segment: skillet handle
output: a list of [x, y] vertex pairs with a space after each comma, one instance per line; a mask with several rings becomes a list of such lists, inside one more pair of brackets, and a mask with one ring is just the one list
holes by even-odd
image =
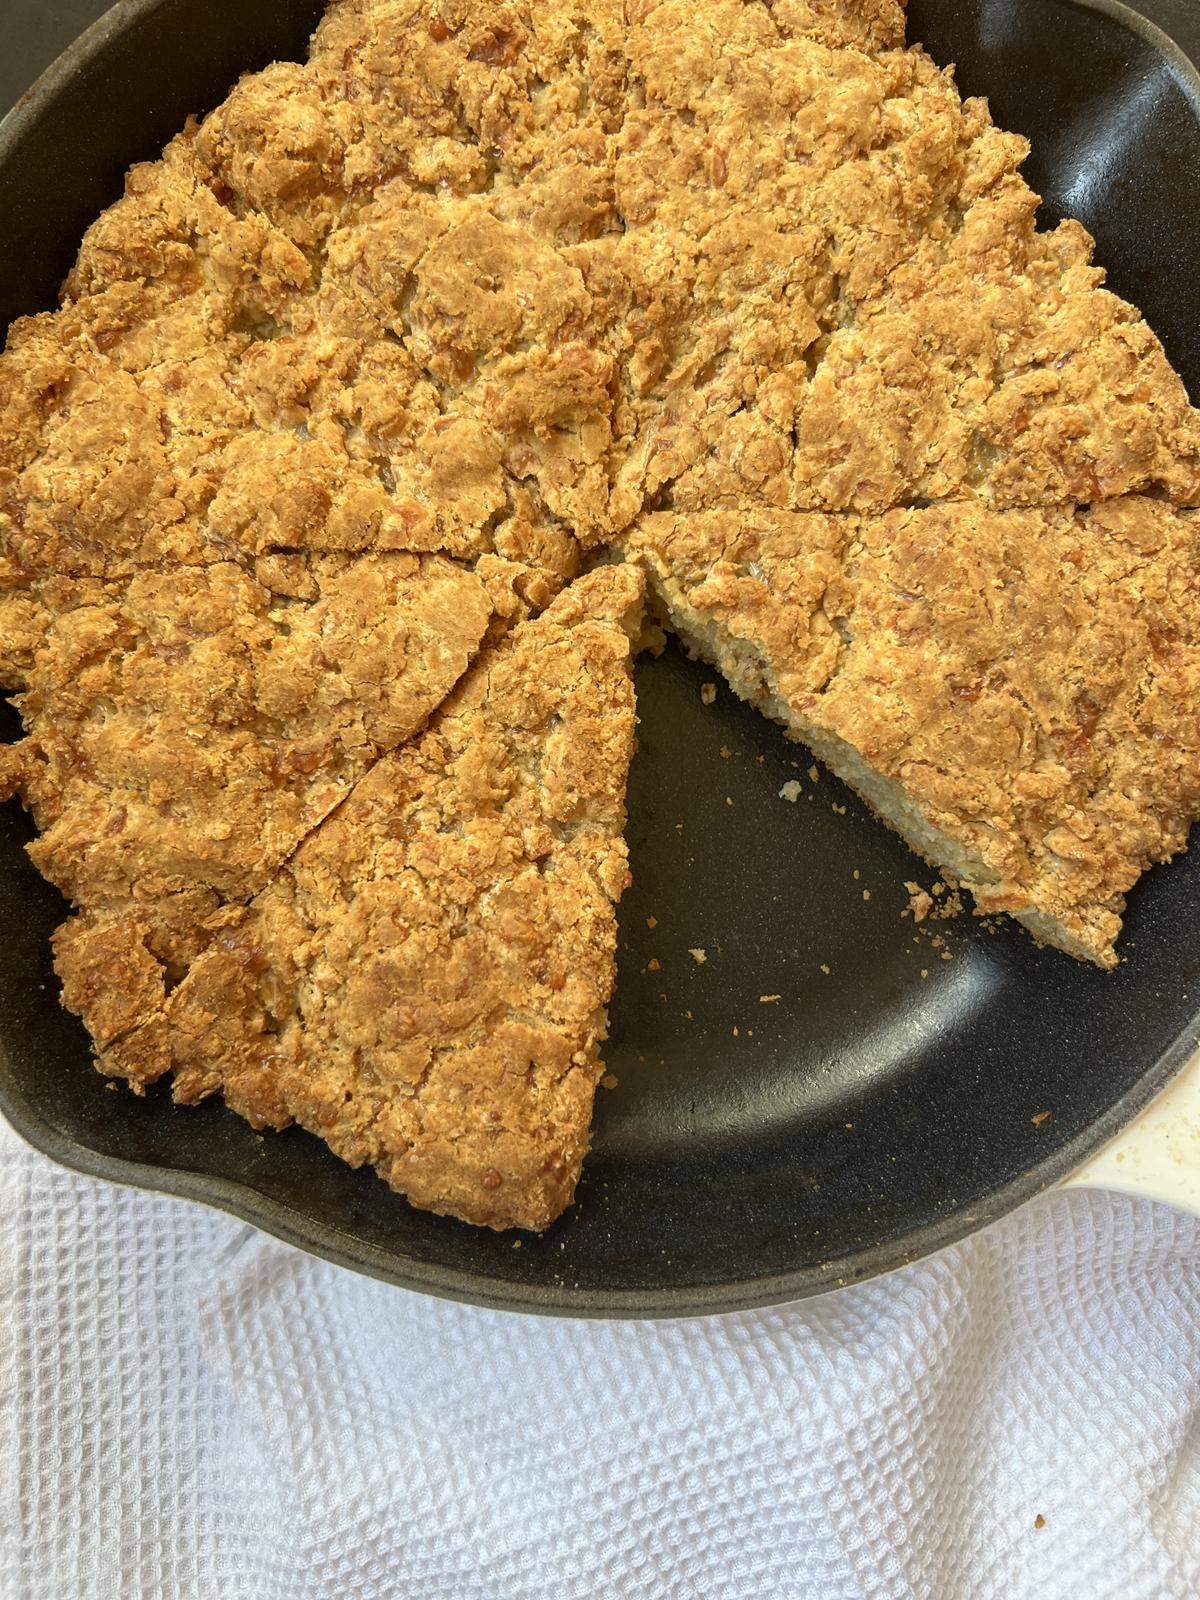
[[1065, 1182], [1063, 1187], [1108, 1190], [1159, 1201], [1200, 1217], [1200, 1052], [1199, 1048], [1172, 1082], [1122, 1133]]

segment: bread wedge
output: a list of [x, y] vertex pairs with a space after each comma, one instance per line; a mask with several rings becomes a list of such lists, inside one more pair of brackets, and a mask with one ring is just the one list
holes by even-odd
[[[172, 1070], [176, 1100], [192, 1103], [216, 1092], [257, 1127], [302, 1123], [352, 1165], [371, 1164], [415, 1205], [497, 1228], [543, 1229], [570, 1203], [586, 1148], [615, 966], [617, 900], [628, 881], [623, 825], [625, 780], [634, 745], [635, 711], [629, 659], [640, 626], [642, 579], [635, 566], [608, 566], [582, 578], [478, 661], [421, 738], [380, 761], [240, 916], [231, 920], [170, 993], [144, 994], [140, 1021], [101, 1052], [101, 1068], [140, 1087]], [[69, 945], [59, 949], [67, 1003], [80, 1008], [104, 991], [103, 978]]]
[[1157, 499], [1128, 496], [1085, 509], [993, 511], [975, 500], [875, 516], [792, 514], [758, 508], [684, 516], [651, 514], [627, 538], [628, 554], [645, 566], [668, 623], [695, 653], [719, 668], [739, 695], [779, 722], [862, 796], [920, 855], [970, 889], [981, 912], [1009, 912], [1043, 941], [1104, 967], [1113, 967], [1125, 896], [1145, 869], [1183, 849], [1200, 807], [1200, 586], [1200, 516]]

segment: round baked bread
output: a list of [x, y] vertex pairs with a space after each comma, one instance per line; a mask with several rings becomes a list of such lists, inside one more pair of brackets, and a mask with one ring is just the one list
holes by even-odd
[[[128, 179], [125, 196], [88, 231], [58, 311], [16, 323], [0, 365], [0, 669], [28, 733], [0, 756], [0, 781], [30, 804], [41, 832], [33, 858], [78, 908], [57, 941], [66, 999], [88, 1022], [104, 1068], [140, 1085], [174, 1069], [182, 1098], [219, 1091], [259, 1123], [303, 1119], [352, 1161], [370, 1160], [418, 1203], [495, 1225], [544, 1226], [570, 1198], [583, 1151], [613, 968], [624, 790], [634, 722], [629, 663], [645, 571], [662, 618], [748, 698], [809, 744], [939, 868], [1071, 953], [1111, 965], [1125, 892], [1147, 865], [1182, 848], [1200, 803], [1200, 612], [1195, 589], [1200, 423], [1157, 341], [1133, 308], [1107, 292], [1077, 223], [1041, 234], [1019, 166], [1027, 150], [904, 35], [896, 0], [533, 0], [334, 0], [305, 60], [259, 71]], [[346, 918], [374, 941], [355, 977]], [[465, 705], [479, 723], [460, 749]]]

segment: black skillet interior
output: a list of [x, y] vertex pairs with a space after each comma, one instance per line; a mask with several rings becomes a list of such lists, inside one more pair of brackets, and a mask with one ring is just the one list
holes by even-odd
[[[32, 1141], [69, 1165], [213, 1202], [333, 1259], [405, 1284], [498, 1306], [586, 1314], [667, 1315], [789, 1299], [896, 1265], [971, 1230], [1067, 1171], [1162, 1084], [1196, 1035], [1200, 1000], [1200, 858], [1155, 872], [1133, 896], [1121, 970], [1108, 977], [968, 916], [920, 927], [904, 917], [906, 881], [934, 878], [855, 799], [722, 688], [709, 708], [699, 694], [711, 674], [672, 650], [638, 669], [642, 738], [628, 796], [635, 886], [621, 905], [621, 963], [607, 1063], [618, 1085], [600, 1093], [595, 1144], [574, 1209], [542, 1239], [497, 1236], [412, 1211], [369, 1173], [352, 1173], [301, 1131], [261, 1138], [216, 1103], [181, 1111], [160, 1091], [139, 1104], [92, 1072], [82, 1028], [58, 1008], [46, 939], [64, 908], [21, 853], [29, 823], [11, 806], [0, 819], [0, 1105]], [[1034, 139], [1029, 178], [1046, 197], [1046, 221], [1074, 213], [1096, 234], [1114, 286], [1144, 307], [1195, 395], [1200, 392], [1200, 352], [1191, 264], [1200, 258], [1200, 90], [1183, 61], [1120, 8], [1060, 0], [913, 0], [910, 31], [941, 61], [958, 61], [965, 91], [990, 93], [997, 121]], [[8, 234], [0, 269], [0, 318], [49, 305], [84, 226], [118, 191], [124, 166], [155, 151], [190, 111], [214, 104], [238, 70], [299, 50], [319, 8], [310, 0], [132, 0], [121, 24], [83, 53], [54, 96], [28, 105], [21, 139], [0, 147], [0, 209]], [[1179, 40], [1200, 58], [1200, 2], [1153, 0]], [[99, 8], [76, 4], [80, 26]]]

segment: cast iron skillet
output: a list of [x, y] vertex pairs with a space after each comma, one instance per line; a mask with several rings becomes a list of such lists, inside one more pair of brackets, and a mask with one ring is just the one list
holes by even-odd
[[[992, 931], [967, 916], [920, 932], [903, 916], [906, 881], [933, 877], [843, 789], [722, 688], [708, 709], [698, 691], [711, 674], [672, 651], [638, 669], [641, 740], [628, 795], [635, 886], [622, 903], [620, 976], [607, 1059], [618, 1086], [600, 1093], [595, 1143], [574, 1209], [542, 1238], [495, 1235], [413, 1211], [370, 1173], [353, 1173], [302, 1131], [260, 1137], [218, 1103], [178, 1110], [161, 1087], [140, 1104], [93, 1072], [82, 1027], [59, 1008], [46, 939], [65, 909], [22, 854], [29, 823], [15, 805], [0, 812], [0, 1107], [28, 1140], [68, 1167], [213, 1203], [328, 1259], [406, 1286], [502, 1308], [590, 1315], [679, 1315], [787, 1301], [887, 1270], [957, 1239], [1059, 1180], [1119, 1129], [1168, 1081], [1200, 1036], [1200, 859], [1193, 855], [1153, 873], [1133, 895], [1120, 970], [1107, 976], [1046, 950], [1009, 925]], [[965, 90], [990, 93], [997, 121], [1034, 139], [1029, 178], [1046, 197], [1046, 221], [1074, 213], [1096, 234], [1113, 286], [1144, 308], [1195, 395], [1200, 389], [1200, 340], [1192, 265], [1200, 258], [1200, 82], [1183, 52], [1200, 60], [1200, 0], [1146, 0], [1146, 8], [1182, 46], [1109, 0], [912, 0], [910, 31], [941, 61], [957, 60]], [[0, 128], [0, 320], [51, 305], [85, 225], [119, 193], [122, 171], [223, 95], [236, 73], [300, 51], [321, 7], [313, 0], [124, 0], [62, 57]], [[83, 25], [100, 7], [83, 2], [34, 12], [41, 27]], [[791, 805], [778, 792], [794, 778], [803, 790]], [[11, 72], [23, 35], [6, 39]]]

